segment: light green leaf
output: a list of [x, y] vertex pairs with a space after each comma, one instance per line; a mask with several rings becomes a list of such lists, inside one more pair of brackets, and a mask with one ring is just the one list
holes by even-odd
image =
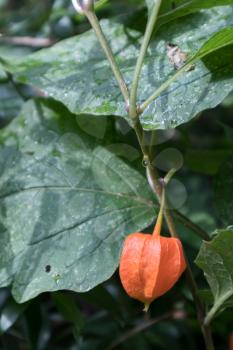
[[[160, 26], [168, 22], [176, 19], [180, 17], [183, 17], [189, 14], [197, 12], [203, 9], [206, 9], [218, 6], [230, 5], [233, 4], [233, 0], [165, 0], [167, 1], [162, 1], [162, 3], [157, 25]], [[147, 5], [150, 11], [151, 10], [154, 0], [147, 0]]]
[[78, 129], [75, 116], [66, 111], [61, 113], [39, 103], [28, 102], [17, 119], [0, 134], [3, 145], [0, 150], [0, 218], [1, 228], [0, 286], [12, 285], [13, 296], [20, 302], [30, 299], [42, 292], [66, 289], [81, 292], [87, 291], [110, 277], [118, 266], [120, 250], [125, 236], [148, 226], [154, 219], [156, 212], [152, 194], [145, 178], [106, 147], [95, 146], [95, 139]]
[[187, 64], [191, 63], [206, 56], [206, 55], [210, 54], [215, 51], [227, 46], [233, 43], [233, 27], [228, 27], [230, 28], [225, 28], [214, 35], [208, 40], [194, 56], [194, 57], [189, 60]]
[[[156, 113], [161, 115], [161, 119], [160, 123], [168, 127], [176, 126], [190, 119], [200, 112], [207, 108], [211, 108], [217, 106], [229, 93], [233, 88], [233, 63], [231, 58], [233, 53], [233, 27], [223, 29], [216, 33], [208, 40], [204, 44], [195, 54], [191, 56], [183, 66], [174, 74], [161, 84], [150, 98], [150, 103], [141, 104], [145, 110], [141, 118], [145, 128], [154, 129], [154, 122], [157, 118]], [[150, 112], [155, 116], [154, 120], [146, 116]], [[218, 57], [221, 56], [221, 63]], [[180, 50], [179, 45], [176, 49]]]
[[208, 313], [205, 320], [206, 324], [210, 323], [210, 322], [215, 316], [217, 312], [223, 308], [233, 295], [233, 258], [232, 254], [233, 248], [233, 228], [229, 228], [224, 230], [220, 230], [216, 232], [217, 236], [210, 242], [205, 242], [203, 243], [197, 258], [196, 263], [204, 272], [206, 278], [209, 284], [214, 297], [214, 303], [212, 307]]
[[[227, 26], [233, 25], [233, 6], [225, 6], [201, 12], [172, 22], [157, 32], [156, 39], [151, 43], [142, 73], [138, 97], [141, 103], [156, 90], [157, 95], [141, 116], [143, 127], [147, 129], [164, 129], [174, 127], [186, 122], [205, 109], [214, 107], [224, 99], [232, 89], [233, 83], [233, 64], [232, 57], [233, 49], [232, 45], [228, 45], [231, 41], [232, 29], [223, 29], [228, 31], [227, 41], [224, 41], [224, 35], [216, 33]], [[62, 102], [73, 112], [78, 114], [115, 115], [127, 118], [125, 104], [106, 60], [93, 32], [90, 31], [82, 35], [61, 42], [49, 49], [43, 50], [27, 57], [16, 65], [11, 67], [11, 71], [19, 81], [37, 86], [47, 95]], [[128, 86], [130, 85], [138, 51], [138, 47], [135, 43], [138, 39], [139, 33], [128, 30], [127, 35], [124, 27], [113, 22], [103, 21], [102, 27], [109, 39]], [[178, 74], [168, 57], [167, 45], [171, 42], [195, 61], [201, 58], [204, 60], [195, 63], [194, 69], [187, 71], [185, 66]], [[214, 34], [217, 34], [206, 45], [202, 45]], [[213, 51], [222, 48], [215, 55]], [[203, 59], [209, 52], [213, 53]]]
[[232, 196], [233, 190], [233, 180], [232, 176], [233, 170], [233, 155], [232, 153], [222, 165], [215, 179], [215, 204], [216, 210], [218, 215], [225, 225], [233, 225], [233, 200]]

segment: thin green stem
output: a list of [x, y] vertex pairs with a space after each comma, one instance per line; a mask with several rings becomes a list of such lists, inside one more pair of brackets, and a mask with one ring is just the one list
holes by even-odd
[[[156, 170], [151, 164], [151, 160], [149, 154], [148, 156], [149, 160], [149, 164], [147, 168], [147, 175], [148, 181], [159, 202], [160, 202], [160, 200], [162, 192], [161, 185], [159, 180], [159, 176]], [[164, 215], [169, 231], [171, 236], [176, 237], [178, 237], [175, 227], [173, 219], [170, 212], [165, 205]]]
[[149, 18], [146, 29], [142, 44], [140, 50], [135, 69], [133, 79], [130, 96], [130, 101], [131, 115], [135, 117], [136, 118], [138, 114], [137, 113], [137, 94], [140, 76], [145, 56], [153, 31], [158, 15], [162, 0], [155, 0], [155, 3], [153, 7], [152, 12]]
[[[194, 302], [196, 306], [198, 320], [200, 324], [202, 332], [206, 347], [206, 350], [214, 350], [214, 346], [212, 338], [211, 330], [210, 326], [205, 323], [205, 307], [199, 295], [197, 285], [193, 275], [191, 267], [188, 260], [185, 255], [186, 265], [187, 267], [185, 273], [188, 285], [192, 294]], [[149, 182], [153, 187], [153, 189], [156, 194], [159, 201], [161, 197], [161, 187], [158, 175], [156, 171], [152, 166], [148, 170], [147, 174], [149, 178]], [[173, 237], [180, 238], [176, 230], [173, 219], [169, 210], [167, 208], [164, 212], [164, 214], [168, 227], [171, 236]]]
[[165, 176], [163, 182], [164, 180], [165, 185], [167, 185], [176, 172], [177, 170], [174, 168], [172, 168]]
[[144, 140], [144, 133], [141, 125], [139, 119], [132, 119], [132, 125], [137, 137], [138, 141], [139, 144], [143, 155], [143, 160], [146, 167], [149, 162], [148, 153], [148, 149], [145, 145], [143, 140]]
[[182, 73], [186, 71], [187, 67], [187, 65], [185, 65], [180, 69], [172, 76], [167, 80], [152, 94], [143, 102], [139, 108], [142, 113], [150, 104], [152, 102], [165, 90], [169, 87], [171, 83], [177, 79]]
[[127, 106], [129, 102], [129, 94], [128, 89], [125, 82], [122, 74], [111, 49], [104, 34], [100, 25], [98, 19], [93, 11], [89, 11], [85, 13], [85, 14], [94, 30], [97, 37], [102, 48], [103, 49], [108, 60], [115, 77], [120, 89], [126, 103]]
[[160, 209], [156, 222], [155, 227], [153, 232], [153, 236], [155, 236], [160, 235], [162, 227], [163, 221], [164, 210], [165, 204], [165, 186], [163, 186], [161, 198]]
[[227, 301], [232, 294], [231, 291], [227, 293], [222, 297], [218, 299], [218, 300], [209, 311], [205, 318], [205, 320], [204, 324], [207, 326], [208, 326], [214, 317], [217, 312], [221, 307], [225, 301]]
[[206, 349], [209, 350], [215, 350], [215, 347], [213, 341], [212, 334], [210, 326], [206, 326], [204, 325], [201, 327], [203, 336], [205, 343]]
[[[210, 241], [211, 239], [208, 234], [207, 232], [206, 232], [201, 228], [180, 212], [179, 211], [174, 209], [173, 211], [172, 211], [174, 215], [183, 225], [187, 227], [201, 238], [207, 241]], [[156, 170], [156, 169], [151, 166], [147, 169], [147, 174], [149, 185], [150, 183], [151, 188], [158, 198], [159, 194], [161, 195], [159, 185], [159, 176]], [[165, 210], [165, 214], [167, 217], [167, 222], [169, 230], [169, 232], [175, 232], [174, 227], [174, 220], [172, 219], [173, 220], [170, 219], [169, 210]]]
[[[135, 73], [134, 86], [131, 93], [129, 112], [136, 135], [143, 154], [144, 160], [147, 170], [148, 180], [158, 198], [160, 203], [162, 191], [158, 175], [156, 170], [152, 165], [149, 148], [144, 145], [143, 138], [143, 130], [138, 117], [140, 113], [137, 107], [137, 90], [140, 73], [148, 44], [154, 27], [161, 2], [161, 0], [156, 0], [154, 7], [153, 12], [149, 20], [139, 59]], [[91, 11], [87, 11], [85, 14], [92, 26], [103, 49], [109, 62], [123, 96], [127, 104], [129, 101], [129, 96], [126, 84], [107, 41], [102, 30], [95, 13]], [[204, 338], [207, 350], [214, 350], [210, 327], [204, 323], [205, 313], [205, 309], [201, 299], [200, 299], [197, 286], [194, 278], [188, 260], [186, 259], [187, 268], [186, 273], [190, 289], [192, 293], [194, 301], [196, 305], [198, 317]], [[171, 236], [178, 237], [172, 216], [169, 210], [165, 208], [164, 214]], [[182, 68], [156, 91], [158, 95], [176, 79], [176, 77], [186, 68]], [[143, 105], [144, 109], [156, 96], [154, 93]]]
[[206, 232], [200, 227], [196, 224], [194, 223], [188, 218], [180, 212], [177, 210], [173, 210], [173, 213], [176, 218], [182, 223], [183, 223], [183, 225], [187, 227], [194, 232], [200, 237], [204, 240], [206, 241], [210, 241], [211, 239], [207, 232]]
[[122, 335], [116, 338], [106, 349], [107, 350], [112, 350], [119, 347], [119, 345], [120, 345], [132, 337], [145, 330], [155, 324], [168, 319], [176, 319], [176, 312], [174, 311], [175, 312], [167, 313], [157, 318], [152, 318], [148, 320], [146, 320], [142, 323], [137, 325], [133, 328], [128, 331]]
[[166, 187], [169, 182], [176, 171], [176, 169], [172, 168], [166, 175], [163, 180], [163, 183], [161, 183], [161, 190], [162, 192], [160, 198], [160, 210], [157, 219], [155, 227], [153, 233], [153, 235], [160, 235], [163, 221], [164, 211], [165, 213], [166, 197]]

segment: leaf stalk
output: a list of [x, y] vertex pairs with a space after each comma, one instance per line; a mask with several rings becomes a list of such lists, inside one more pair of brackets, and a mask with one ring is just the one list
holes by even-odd
[[86, 11], [85, 14], [95, 32], [95, 33], [104, 52], [108, 60], [116, 80], [119, 86], [121, 92], [124, 98], [126, 105], [127, 107], [129, 103], [129, 94], [128, 89], [122, 74], [112, 51], [104, 34], [100, 25], [97, 17], [94, 11]]
[[153, 7], [152, 12], [150, 16], [147, 24], [145, 33], [143, 39], [138, 58], [137, 60], [132, 83], [130, 97], [130, 113], [134, 118], [138, 118], [137, 107], [137, 94], [140, 76], [143, 65], [144, 60], [150, 40], [153, 32], [154, 28], [158, 15], [162, 0], [155, 0], [155, 3]]
[[[139, 120], [139, 116], [150, 103], [154, 99], [163, 91], [185, 70], [185, 65], [172, 77], [144, 102], [139, 109], [137, 105], [137, 94], [140, 75], [148, 45], [155, 26], [162, 0], [156, 0], [150, 17], [148, 21], [144, 37], [135, 69], [130, 96], [122, 74], [104, 34], [98, 20], [93, 10], [85, 11], [85, 14], [94, 30], [102, 48], [108, 60], [112, 70], [128, 108], [133, 127], [137, 136], [138, 141], [142, 151], [148, 178], [150, 184], [157, 196], [159, 202], [161, 202], [162, 189], [156, 169], [152, 165], [149, 147], [144, 145], [143, 129]], [[186, 257], [186, 262], [187, 266], [186, 275], [189, 287], [193, 297], [197, 310], [198, 319], [200, 323], [207, 350], [214, 350], [214, 346], [210, 327], [205, 322], [205, 307], [198, 293], [198, 288], [189, 263]], [[165, 207], [164, 214], [171, 237], [178, 237], [172, 216], [169, 210]], [[200, 232], [196, 229], [196, 233]]]

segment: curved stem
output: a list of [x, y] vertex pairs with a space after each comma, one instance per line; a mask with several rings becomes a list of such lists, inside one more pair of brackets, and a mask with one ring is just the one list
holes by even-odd
[[214, 303], [214, 304], [207, 314], [205, 318], [204, 325], [207, 326], [208, 326], [214, 317], [217, 312], [221, 307], [224, 303], [225, 302], [230, 298], [232, 294], [230, 290], [229, 292], [225, 293], [222, 297], [218, 299], [218, 301]]
[[187, 227], [194, 232], [200, 237], [204, 240], [206, 241], [210, 241], [211, 239], [207, 232], [206, 232], [200, 227], [196, 224], [194, 223], [188, 218], [187, 217], [177, 210], [173, 210], [174, 215], [183, 225]]
[[[143, 144], [143, 130], [139, 120], [139, 114], [143, 111], [138, 111], [136, 102], [139, 77], [146, 51], [153, 29], [157, 16], [161, 2], [160, 0], [155, 1], [153, 12], [149, 20], [140, 56], [135, 73], [134, 86], [131, 93], [129, 112], [130, 117], [142, 151], [147, 171], [148, 179], [151, 186], [156, 194], [159, 201], [161, 200], [161, 185], [159, 181], [159, 177], [156, 170], [152, 165], [149, 148]], [[120, 89], [125, 99], [127, 104], [129, 95], [124, 79], [116, 62], [111, 49], [108, 44], [97, 18], [94, 12], [89, 11], [85, 13], [94, 30], [105, 53], [117, 81]], [[204, 323], [205, 315], [205, 310], [204, 305], [198, 294], [198, 289], [187, 258], [186, 259], [187, 269], [186, 274], [190, 290], [197, 308], [198, 319], [200, 323], [207, 350], [214, 350], [210, 327]], [[172, 216], [169, 210], [165, 208], [164, 214], [171, 236], [178, 237]], [[163, 85], [156, 91], [163, 91], [165, 87]], [[174, 76], [169, 80], [171, 81], [175, 80]], [[176, 76], [181, 73], [182, 69], [181, 69]]]
[[96, 35], [102, 48], [103, 49], [108, 60], [115, 77], [125, 101], [127, 106], [128, 106], [129, 100], [129, 92], [122, 74], [111, 49], [104, 34], [100, 25], [98, 19], [93, 11], [89, 11], [85, 13], [85, 14], [95, 32]]
[[187, 66], [186, 64], [181, 68], [173, 75], [167, 80], [153, 93], [143, 102], [139, 108], [142, 113], [150, 104], [152, 102], [164, 91], [169, 87], [171, 83], [175, 81], [187, 68]]
[[[194, 302], [196, 306], [198, 320], [200, 324], [202, 332], [206, 347], [206, 350], [214, 350], [214, 346], [212, 338], [211, 330], [210, 326], [205, 323], [205, 307], [199, 295], [197, 285], [193, 275], [191, 267], [188, 260], [185, 255], [186, 265], [187, 267], [185, 273], [189, 288], [192, 294]], [[154, 185], [154, 190], [159, 200], [161, 196], [161, 186], [159, 182], [159, 178], [157, 174], [156, 170], [151, 167], [149, 171], [149, 176], [154, 180], [148, 181]], [[165, 218], [169, 229], [170, 235], [174, 237], [179, 238], [179, 236], [176, 231], [173, 219], [169, 210], [166, 209], [164, 213]]]
[[154, 0], [155, 3], [153, 7], [152, 12], [149, 18], [144, 36], [137, 61], [134, 73], [133, 79], [130, 96], [130, 101], [131, 115], [133, 115], [136, 119], [137, 115], [137, 93], [140, 76], [144, 60], [149, 43], [158, 15], [162, 0]]
[[160, 205], [160, 209], [155, 226], [153, 233], [154, 236], [159, 235], [160, 235], [162, 226], [164, 213], [165, 209], [166, 195], [166, 186], [169, 182], [176, 171], [177, 170], [173, 168], [167, 173], [163, 180], [163, 182], [161, 185], [161, 192], [162, 190], [160, 201], [161, 199]]
[[156, 222], [152, 235], [155, 236], [160, 235], [162, 227], [163, 219], [164, 210], [165, 204], [165, 186], [163, 186], [161, 198], [160, 209]]
[[[176, 218], [186, 226], [193, 232], [197, 234], [199, 237], [207, 241], [210, 241], [211, 239], [207, 232], [206, 232], [196, 224], [194, 223], [187, 217], [177, 210], [172, 210], [173, 213]], [[158, 198], [158, 196], [160, 192], [159, 183], [157, 179], [159, 179], [159, 176], [155, 168], [151, 167], [147, 169], [147, 173], [148, 181], [152, 190]], [[174, 221], [174, 220], [170, 218], [169, 210], [165, 210], [165, 215], [167, 218], [167, 222], [169, 230], [169, 232], [173, 232], [175, 236]]]
[[141, 324], [136, 325], [136, 326], [125, 333], [121, 336], [115, 339], [105, 350], [112, 350], [114, 349], [126, 341], [130, 338], [145, 330], [155, 324], [168, 319], [176, 319], [176, 315], [175, 312], [170, 312], [172, 313], [167, 313], [157, 318], [152, 318], [148, 320], [145, 321]]
[[[161, 186], [159, 180], [159, 176], [156, 169], [151, 165], [151, 162], [149, 162], [149, 164], [147, 168], [147, 177], [151, 188], [155, 194], [158, 200], [159, 201], [160, 201], [161, 193], [162, 195]], [[169, 231], [171, 236], [176, 237], [178, 237], [175, 227], [173, 219], [170, 212], [166, 207], [166, 203], [165, 206], [164, 215]]]

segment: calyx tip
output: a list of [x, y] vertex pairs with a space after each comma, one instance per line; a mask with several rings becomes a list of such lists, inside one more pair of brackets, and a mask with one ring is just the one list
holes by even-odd
[[144, 310], [144, 312], [148, 312], [150, 305], [150, 303], [145, 303], [144, 306], [143, 312]]

